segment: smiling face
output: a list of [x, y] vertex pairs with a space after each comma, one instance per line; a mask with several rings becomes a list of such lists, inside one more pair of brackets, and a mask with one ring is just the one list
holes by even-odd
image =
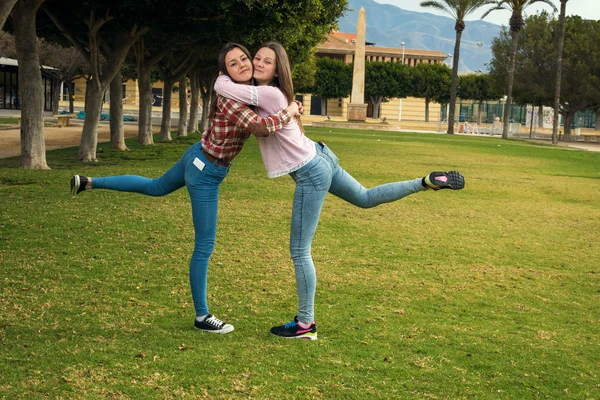
[[225, 63], [227, 71], [233, 81], [242, 84], [248, 84], [252, 78], [253, 69], [251, 61], [245, 53], [241, 49], [236, 47], [228, 52], [225, 57]]
[[266, 47], [264, 47], [259, 49], [254, 58], [253, 62], [255, 70], [254, 71], [254, 78], [259, 85], [269, 85], [278, 76], [277, 67], [277, 59], [275, 51]]

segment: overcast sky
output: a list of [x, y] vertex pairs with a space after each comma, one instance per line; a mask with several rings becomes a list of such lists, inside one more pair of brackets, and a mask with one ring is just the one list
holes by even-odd
[[[586, 19], [600, 20], [600, 0], [568, 0], [566, 7], [566, 15], [578, 15]], [[384, 4], [391, 4], [406, 10], [422, 12], [428, 12], [447, 16], [447, 14], [441, 13], [434, 9], [428, 8], [424, 8], [420, 6], [421, 0], [375, 0], [376, 2]], [[483, 20], [500, 25], [507, 25], [510, 17], [510, 12], [506, 11], [494, 11]], [[525, 9], [525, 15], [533, 15], [542, 10], [552, 11], [549, 6], [542, 3], [536, 3]], [[481, 12], [477, 11], [470, 15], [466, 20], [474, 20], [479, 19], [484, 12], [488, 10], [490, 6], [485, 6], [481, 8]], [[560, 0], [551, 0], [559, 10], [560, 8]]]

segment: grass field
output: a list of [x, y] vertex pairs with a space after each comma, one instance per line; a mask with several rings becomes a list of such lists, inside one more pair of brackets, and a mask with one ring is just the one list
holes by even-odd
[[236, 326], [232, 335], [212, 335], [195, 331], [187, 271], [194, 238], [189, 201], [185, 189], [161, 198], [97, 190], [71, 198], [67, 182], [74, 172], [90, 176], [137, 174], [156, 177], [169, 168], [198, 136], [145, 148], [128, 141], [131, 152], [117, 153], [101, 143], [98, 164], [79, 164], [76, 148], [48, 152], [49, 171], [19, 170], [17, 158], [0, 160], [0, 398], [5, 399], [452, 399], [600, 399], [600, 153], [574, 151], [499, 139], [443, 135], [308, 128], [310, 138], [325, 141], [339, 157], [343, 166], [366, 186], [424, 176], [428, 171], [456, 169], [466, 175], [467, 187], [462, 191], [422, 192], [370, 210], [357, 209], [332, 196], [327, 198], [313, 248], [318, 277], [316, 314], [320, 337], [316, 342], [285, 340], [269, 335], [269, 327], [289, 321], [296, 310], [295, 282], [287, 248], [293, 184], [290, 178], [267, 179], [255, 139], [249, 141], [221, 187], [217, 245], [209, 272], [209, 302], [212, 313]]

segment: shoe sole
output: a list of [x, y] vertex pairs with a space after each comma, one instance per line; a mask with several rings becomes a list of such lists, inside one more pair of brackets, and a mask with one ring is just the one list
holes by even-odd
[[453, 189], [456, 190], [464, 189], [465, 183], [463, 175], [456, 171], [448, 171], [447, 175], [449, 179], [448, 186]]
[[76, 196], [81, 183], [79, 175], [75, 175], [71, 178], [71, 182], [70, 183], [72, 196]]
[[194, 328], [194, 329], [198, 330], [198, 331], [210, 333], [222, 334], [226, 334], [231, 332], [234, 331], [234, 328], [231, 324], [230, 326], [220, 330], [207, 330], [199, 328], [198, 329], [195, 325]]
[[429, 177], [427, 177], [426, 182], [429, 187], [434, 190], [448, 189], [457, 190], [463, 189], [465, 185], [464, 181], [464, 177], [459, 172], [455, 171], [450, 171], [445, 173], [449, 181], [444, 182], [440, 185], [436, 185], [429, 181]]
[[314, 340], [312, 341], [317, 340], [317, 335], [316, 333], [312, 335], [308, 335], [292, 336], [290, 337], [277, 335], [272, 333], [272, 335], [280, 338], [287, 339], [295, 339]]

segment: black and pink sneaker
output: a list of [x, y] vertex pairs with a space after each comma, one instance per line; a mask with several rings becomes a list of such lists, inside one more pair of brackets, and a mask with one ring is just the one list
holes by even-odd
[[465, 185], [465, 181], [463, 175], [456, 171], [451, 171], [447, 172], [432, 172], [427, 176], [423, 178], [422, 183], [424, 187], [435, 190], [446, 189], [458, 190], [463, 189]]
[[275, 335], [283, 338], [292, 339], [298, 339], [317, 340], [317, 329], [316, 324], [317, 323], [313, 322], [306, 328], [301, 327], [298, 322], [297, 317], [295, 317], [294, 320], [284, 325], [271, 328], [270, 332]]

